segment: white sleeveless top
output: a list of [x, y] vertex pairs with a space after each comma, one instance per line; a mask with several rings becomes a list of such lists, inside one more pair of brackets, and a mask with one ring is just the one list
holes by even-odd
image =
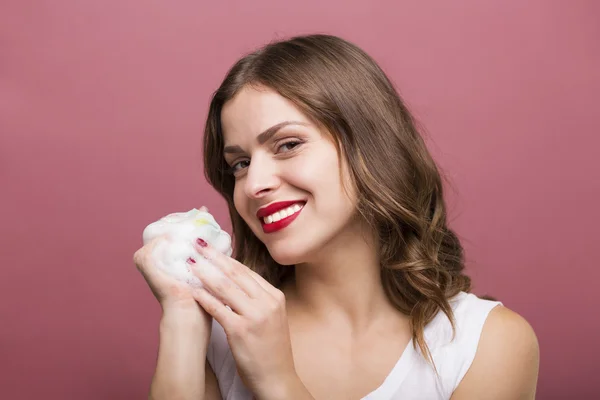
[[[484, 323], [490, 311], [502, 302], [481, 299], [474, 295], [462, 292], [450, 300], [456, 323], [455, 336], [452, 340], [452, 327], [446, 315], [441, 310], [425, 328], [424, 335], [439, 375], [424, 358], [419, 349], [415, 350], [411, 340], [394, 367], [380, 386], [360, 400], [408, 400], [413, 399], [448, 400], [465, 375], [474, 358]], [[235, 362], [231, 353], [224, 330], [217, 322], [213, 321], [211, 337], [207, 353], [207, 358], [217, 378], [222, 397], [226, 400], [251, 400], [253, 395], [243, 384], [237, 372]]]

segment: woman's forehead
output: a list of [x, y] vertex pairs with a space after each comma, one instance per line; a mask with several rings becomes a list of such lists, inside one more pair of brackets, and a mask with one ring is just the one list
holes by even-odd
[[292, 102], [270, 89], [255, 89], [250, 87], [243, 89], [233, 98], [224, 104], [221, 114], [221, 124], [225, 142], [235, 142], [256, 137], [274, 126], [290, 121], [293, 121], [310, 126], [310, 121]]

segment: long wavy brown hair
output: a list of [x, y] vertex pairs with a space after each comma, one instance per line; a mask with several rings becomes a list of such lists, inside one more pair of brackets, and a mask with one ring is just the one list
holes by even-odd
[[341, 160], [345, 157], [353, 183], [358, 193], [357, 216], [364, 218], [376, 231], [381, 267], [381, 279], [387, 296], [399, 311], [410, 317], [414, 342], [429, 361], [433, 362], [424, 338], [424, 328], [440, 309], [445, 313], [454, 327], [454, 319], [449, 299], [461, 291], [471, 291], [471, 280], [464, 274], [463, 249], [456, 235], [449, 229], [440, 173], [423, 140], [410, 113], [387, 76], [372, 58], [355, 45], [335, 36], [310, 34], [272, 43], [242, 58], [233, 66], [212, 98], [205, 129], [204, 144], [204, 163], [206, 179], [227, 201], [232, 222], [235, 258], [258, 273], [277, 288], [294, 273], [294, 266], [282, 266], [273, 260], [266, 247], [254, 234], [237, 212], [233, 203], [234, 179], [228, 172], [223, 153], [224, 142], [221, 125], [222, 106], [247, 85], [270, 88], [289, 100], [330, 135], [336, 145]]

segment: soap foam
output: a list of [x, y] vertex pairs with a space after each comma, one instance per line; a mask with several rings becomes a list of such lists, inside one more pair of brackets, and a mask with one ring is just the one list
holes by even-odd
[[202, 283], [197, 276], [193, 274], [187, 260], [192, 257], [196, 262], [195, 267], [202, 268], [207, 272], [221, 274], [217, 267], [198, 254], [194, 247], [197, 238], [201, 238], [217, 250], [228, 256], [232, 255], [231, 238], [228, 233], [222, 230], [212, 215], [206, 211], [194, 209], [187, 212], [172, 213], [148, 225], [142, 233], [144, 246], [158, 236], [165, 235], [165, 240], [159, 241], [153, 250], [152, 257], [157, 268], [181, 282], [185, 282], [194, 287], [202, 287]]

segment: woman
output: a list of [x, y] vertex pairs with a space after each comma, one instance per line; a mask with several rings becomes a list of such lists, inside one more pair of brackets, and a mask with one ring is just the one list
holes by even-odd
[[539, 353], [537, 339], [528, 322], [497, 302], [470, 295], [470, 280], [463, 272], [462, 248], [455, 234], [448, 228], [440, 175], [407, 109], [383, 72], [369, 56], [352, 44], [333, 36], [311, 35], [271, 44], [237, 61], [213, 97], [206, 126], [204, 149], [206, 179], [227, 199], [234, 232], [235, 259], [226, 257], [198, 239], [197, 251], [224, 271], [226, 278], [217, 278], [194, 269], [207, 288], [193, 291], [154, 270], [149, 254], [150, 245], [139, 250], [134, 258], [163, 308], [158, 361], [150, 395], [152, 399], [362, 399], [533, 399], [535, 394]]

